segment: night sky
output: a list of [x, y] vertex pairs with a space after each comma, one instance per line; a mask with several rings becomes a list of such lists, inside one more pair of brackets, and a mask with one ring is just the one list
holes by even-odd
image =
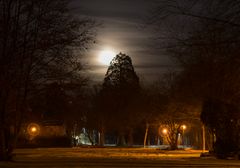
[[107, 66], [99, 63], [98, 58], [100, 52], [104, 50], [111, 50], [117, 53], [122, 52], [128, 55], [132, 58], [135, 69], [137, 73], [143, 81], [150, 81], [158, 79], [160, 74], [162, 74], [171, 68], [171, 63], [169, 58], [153, 47], [153, 40], [155, 33], [147, 28], [148, 29], [142, 27], [146, 25], [146, 19], [150, 14], [150, 10], [152, 10], [155, 4], [150, 0], [80, 0], [74, 0], [71, 7], [74, 8], [74, 13], [92, 18], [103, 25], [98, 28], [96, 43], [93, 47], [92, 46], [86, 54], [85, 60], [87, 63], [89, 68], [88, 72], [94, 81], [102, 81], [107, 70]]

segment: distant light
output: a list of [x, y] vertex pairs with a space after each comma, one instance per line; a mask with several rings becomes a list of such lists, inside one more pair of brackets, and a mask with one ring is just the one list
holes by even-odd
[[110, 50], [105, 50], [101, 51], [98, 57], [98, 61], [102, 64], [105, 65], [109, 65], [111, 61], [116, 55], [116, 53], [114, 51]]
[[39, 135], [40, 131], [40, 126], [38, 124], [34, 123], [30, 123], [27, 128], [27, 130], [28, 134], [32, 137], [34, 137], [38, 135]]
[[33, 126], [32, 128], [31, 126], [31, 132], [33, 132], [33, 133], [37, 131], [37, 128]]
[[165, 127], [162, 131], [163, 134], [167, 134], [168, 132], [168, 131]]
[[184, 130], [188, 127], [186, 125], [182, 125], [182, 129]]

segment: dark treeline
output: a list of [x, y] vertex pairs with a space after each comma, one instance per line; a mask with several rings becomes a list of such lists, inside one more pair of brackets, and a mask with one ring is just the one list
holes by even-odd
[[[92, 132], [95, 130], [99, 132], [98, 139], [93, 144], [102, 146], [108, 143], [109, 139], [109, 134], [112, 138], [110, 144], [121, 146], [145, 145], [150, 144], [151, 138], [155, 137], [155, 144], [161, 144], [156, 142], [160, 139], [162, 144], [165, 138], [171, 149], [177, 149], [179, 144], [179, 134], [183, 134], [183, 125], [188, 125], [189, 129], [191, 124], [193, 129], [195, 125], [200, 125], [200, 114], [194, 105], [188, 106], [178, 99], [173, 89], [175, 89], [174, 82], [175, 74], [167, 74], [159, 81], [149, 86], [144, 86], [140, 84], [139, 79], [135, 71], [130, 57], [124, 54], [120, 53], [112, 60], [105, 75], [103, 83], [98, 86], [93, 94], [88, 96], [92, 97], [90, 105], [88, 103], [88, 112], [83, 114], [85, 119], [83, 122], [85, 128], [89, 131], [88, 134], [92, 136]], [[162, 129], [166, 128], [168, 131], [165, 136], [162, 133]], [[196, 133], [201, 135], [201, 130]], [[196, 146], [200, 147], [200, 143]]]

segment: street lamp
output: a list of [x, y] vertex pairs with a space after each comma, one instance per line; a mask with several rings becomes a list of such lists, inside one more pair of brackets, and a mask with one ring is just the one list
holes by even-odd
[[168, 132], [168, 131], [165, 127], [162, 131], [162, 132], [165, 136]]
[[186, 125], [182, 125], [182, 129], [184, 130], [188, 127]]
[[183, 131], [182, 136], [182, 144], [184, 148], [184, 131], [186, 130], [187, 126], [186, 125], [182, 125], [181, 127]]
[[34, 133], [38, 130], [37, 129], [34, 125], [33, 128], [32, 126], [30, 130], [33, 134]]
[[30, 140], [31, 140], [38, 135], [39, 135], [40, 131], [40, 126], [38, 124], [34, 123], [30, 123], [27, 127], [27, 132], [30, 136]]
[[163, 140], [163, 144], [165, 144], [166, 143], [167, 145], [167, 139], [168, 129], [167, 128], [163, 128], [162, 131], [163, 137], [162, 135]]

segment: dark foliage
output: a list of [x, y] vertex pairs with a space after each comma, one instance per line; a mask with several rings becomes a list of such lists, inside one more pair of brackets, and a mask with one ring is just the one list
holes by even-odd
[[95, 25], [93, 21], [83, 18], [75, 18], [71, 13], [68, 7], [69, 0], [55, 0], [57, 1], [45, 0], [40, 1], [32, 0], [0, 0], [0, 68], [1, 72], [0, 77], [0, 160], [5, 160], [13, 151], [21, 125], [30, 110], [29, 101], [38, 91], [42, 89], [44, 84], [59, 81], [67, 83], [73, 80], [81, 82], [84, 79], [79, 76], [79, 71], [83, 69], [79, 59], [79, 54], [93, 41], [94, 35], [93, 29]]
[[207, 127], [208, 126], [213, 131], [216, 137], [217, 138], [215, 143], [214, 144], [214, 150], [216, 153], [218, 157], [223, 158], [231, 155], [232, 154], [237, 153], [239, 150], [239, 142], [240, 144], [239, 137], [239, 125], [238, 127], [239, 118], [234, 118], [238, 115], [239, 111], [239, 110], [235, 105], [231, 104], [227, 104], [221, 101], [217, 100], [208, 100], [204, 103], [201, 115], [201, 119]]
[[136, 122], [134, 121], [138, 115], [136, 110], [138, 105], [137, 101], [140, 89], [139, 79], [134, 70], [131, 59], [130, 57], [124, 54], [120, 53], [112, 60], [105, 76], [103, 85], [97, 97], [96, 105], [97, 109], [96, 111], [99, 125], [100, 128], [105, 131], [109, 130], [117, 132], [118, 135], [117, 142], [120, 145], [125, 145], [126, 143], [125, 137], [128, 137], [128, 144], [132, 144], [132, 132], [133, 126]]
[[[159, 1], [159, 6], [155, 11], [152, 21], [159, 29], [159, 39], [160, 48], [167, 52], [167, 54], [171, 55], [178, 64], [180, 70], [177, 82], [178, 88], [181, 88], [176, 91], [190, 98], [189, 105], [192, 100], [201, 104], [203, 109], [201, 118], [204, 123], [215, 133], [216, 139], [214, 151], [216, 154], [234, 152], [239, 149], [239, 113], [240, 115], [239, 106], [240, 95], [239, 92], [240, 87], [239, 68], [239, 46], [240, 42], [239, 37], [240, 28], [239, 1], [226, 0], [226, 1], [217, 0], [207, 1], [203, 0], [185, 1], [182, 4], [175, 0]], [[228, 145], [224, 147], [220, 146]]]

